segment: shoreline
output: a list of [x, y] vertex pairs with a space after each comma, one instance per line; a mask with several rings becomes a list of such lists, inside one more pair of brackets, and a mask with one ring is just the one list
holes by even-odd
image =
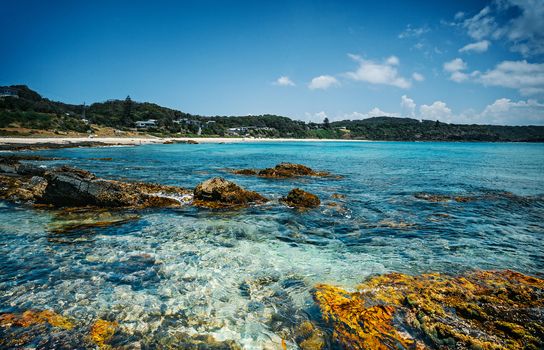
[[165, 138], [151, 137], [97, 137], [93, 138], [83, 137], [41, 137], [37, 138], [27, 137], [0, 137], [0, 145], [25, 145], [44, 144], [67, 145], [74, 144], [74, 146], [80, 143], [94, 143], [108, 145], [133, 145], [156, 144], [164, 144], [165, 142], [174, 141], [184, 142], [189, 141], [195, 141], [199, 143], [249, 143], [272, 142], [369, 142], [373, 140], [351, 140], [329, 139], [300, 139], [278, 138], [232, 138], [220, 137], [216, 138], [204, 137], [169, 137]]

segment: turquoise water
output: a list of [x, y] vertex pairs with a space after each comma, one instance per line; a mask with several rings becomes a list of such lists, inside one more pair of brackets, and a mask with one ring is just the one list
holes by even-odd
[[[219, 340], [233, 339], [246, 349], [277, 348], [289, 328], [304, 318], [318, 318], [310, 293], [316, 283], [332, 283], [351, 289], [369, 275], [394, 271], [414, 274], [428, 272], [456, 273], [472, 269], [511, 269], [542, 276], [544, 261], [544, 144], [435, 143], [370, 142], [284, 143], [165, 145], [50, 150], [32, 153], [69, 159], [40, 163], [49, 166], [68, 164], [92, 171], [105, 178], [156, 182], [190, 188], [212, 176], [222, 176], [272, 199], [268, 204], [239, 211], [209, 211], [188, 206], [177, 209], [144, 210], [138, 220], [111, 227], [85, 229], [67, 234], [52, 233], [51, 226], [57, 219], [53, 213], [0, 202], [0, 312], [18, 312], [30, 309], [50, 309], [78, 320], [83, 329], [98, 318], [119, 321], [124, 336], [114, 340], [119, 345], [155, 347], [180, 333], [210, 334]], [[229, 174], [228, 168], [265, 168], [284, 161], [299, 163], [342, 176], [338, 178], [263, 179]], [[295, 186], [319, 195], [323, 203], [318, 209], [302, 213], [280, 205], [277, 200]], [[470, 202], [429, 202], [413, 196], [420, 192], [472, 197]], [[113, 157], [112, 161], [91, 160], [99, 157]], [[343, 199], [331, 198], [334, 193], [345, 195]], [[296, 348], [295, 344], [287, 338], [288, 347]]]

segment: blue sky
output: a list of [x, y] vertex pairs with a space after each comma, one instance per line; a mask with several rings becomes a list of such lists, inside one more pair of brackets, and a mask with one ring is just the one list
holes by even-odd
[[152, 102], [191, 113], [205, 115], [280, 114], [296, 119], [320, 121], [326, 116], [331, 120], [364, 118], [379, 115], [404, 116], [461, 123], [544, 124], [544, 0], [455, 1], [119, 1], [37, 1], [18, 0], [4, 3], [0, 12], [2, 58], [0, 68], [0, 85], [26, 84], [46, 97], [71, 103], [94, 102], [129, 96], [136, 100]]

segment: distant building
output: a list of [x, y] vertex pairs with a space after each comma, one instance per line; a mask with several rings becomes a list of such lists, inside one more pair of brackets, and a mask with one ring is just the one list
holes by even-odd
[[198, 120], [195, 120], [186, 118], [182, 118], [182, 119], [173, 120], [173, 123], [180, 125], [191, 125], [200, 126], [201, 124], [202, 123]]
[[0, 97], [12, 97], [17, 98], [19, 97], [17, 92], [15, 89], [9, 88], [1, 88], [0, 91]]
[[137, 128], [143, 128], [156, 127], [157, 125], [157, 120], [153, 119], [148, 119], [150, 120], [142, 121], [136, 121], [135, 124]]

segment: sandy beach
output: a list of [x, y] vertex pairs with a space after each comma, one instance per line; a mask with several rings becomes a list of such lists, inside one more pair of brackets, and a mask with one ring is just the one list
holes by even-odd
[[187, 141], [192, 140], [201, 143], [247, 143], [270, 142], [359, 142], [365, 142], [369, 140], [349, 140], [327, 139], [297, 139], [275, 138], [227, 138], [223, 137], [215, 138], [190, 138], [186, 137], [174, 138], [142, 137], [98, 137], [94, 138], [82, 137], [42, 137], [38, 138], [26, 137], [0, 137], [0, 145], [21, 144], [57, 144], [62, 145], [75, 144], [87, 142], [92, 142], [101, 143], [109, 145], [128, 145], [159, 144], [171, 141]]

